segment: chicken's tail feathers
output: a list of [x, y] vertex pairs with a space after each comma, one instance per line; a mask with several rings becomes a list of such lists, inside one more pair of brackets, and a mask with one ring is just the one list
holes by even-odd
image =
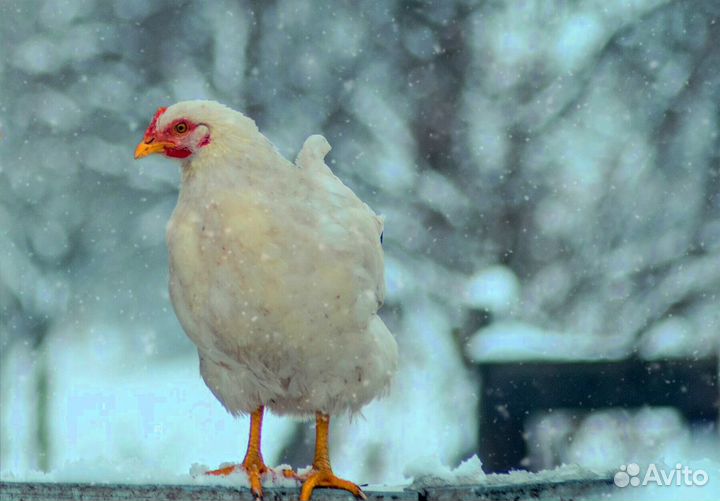
[[321, 166], [325, 168], [324, 158], [331, 149], [331, 146], [324, 136], [316, 134], [317, 135], [311, 135], [304, 143], [302, 148], [298, 154], [295, 163], [299, 167], [305, 169], [313, 169]]
[[386, 219], [384, 215], [380, 214], [375, 214], [375, 216], [376, 224], [381, 235], [383, 234]]

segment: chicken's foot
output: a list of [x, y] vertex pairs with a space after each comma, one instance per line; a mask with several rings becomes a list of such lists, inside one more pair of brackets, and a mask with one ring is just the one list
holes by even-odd
[[329, 416], [320, 412], [316, 412], [316, 441], [315, 456], [312, 469], [307, 475], [298, 475], [293, 473], [292, 475], [285, 474], [297, 479], [304, 480], [301, 491], [300, 497], [300, 501], [310, 501], [314, 488], [331, 488], [340, 489], [348, 491], [358, 498], [365, 500], [367, 497], [362, 491], [358, 485], [343, 479], [338, 478], [333, 472], [330, 464], [329, 455], [328, 439], [329, 429]]

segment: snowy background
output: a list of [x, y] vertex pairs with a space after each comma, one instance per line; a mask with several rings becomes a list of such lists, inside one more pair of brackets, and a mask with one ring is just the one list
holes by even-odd
[[[227, 416], [199, 378], [196, 353], [172, 313], [168, 297], [164, 227], [177, 197], [178, 168], [162, 158], [133, 163], [132, 154], [156, 108], [182, 99], [213, 98], [250, 114], [282, 152], [293, 158], [307, 135], [323, 132], [333, 146], [330, 165], [345, 182], [387, 218], [385, 233], [388, 296], [383, 315], [401, 345], [401, 369], [390, 397], [366, 407], [365, 418], [334, 420], [332, 443], [336, 472], [364, 482], [401, 482], [408, 458], [429, 456], [453, 466], [477, 451], [479, 381], [475, 362], [492, 360], [622, 358], [694, 360], [714, 355], [720, 340], [720, 4], [715, 0], [476, 1], [410, 2], [302, 2], [294, 1], [0, 0], [0, 469], [24, 479], [34, 470], [74, 471], [133, 463], [173, 474], [187, 474], [192, 463], [212, 465], [243, 458], [248, 422]], [[575, 422], [562, 413], [531, 417], [527, 428], [563, 462], [612, 471], [627, 460], [681, 462], [720, 454], [717, 422], [694, 430], [674, 408], [606, 409]], [[269, 417], [263, 448], [268, 463], [309, 464], [313, 452], [310, 424]], [[536, 457], [530, 467], [552, 467]]]

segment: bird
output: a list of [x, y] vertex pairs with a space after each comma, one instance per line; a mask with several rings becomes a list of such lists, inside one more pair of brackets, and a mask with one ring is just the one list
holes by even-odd
[[347, 490], [358, 498], [367, 498], [358, 485], [337, 477], [331, 467], [328, 436], [331, 415], [356, 414], [370, 401], [387, 393], [398, 364], [398, 343], [378, 314], [384, 298], [383, 220], [330, 170], [324, 159], [332, 147], [322, 135], [311, 135], [304, 143], [294, 163], [286, 159], [247, 115], [214, 101], [191, 100], [158, 109], [135, 151], [135, 160], [155, 153], [181, 162], [181, 179], [177, 203], [166, 228], [170, 298], [181, 327], [197, 347], [201, 377], [214, 395], [232, 416], [250, 415], [250, 433], [243, 463], [210, 471], [209, 475], [225, 475], [241, 470], [247, 474], [253, 496], [262, 499], [262, 477], [274, 472], [264, 463], [261, 450], [262, 421], [266, 409], [275, 414], [305, 419], [315, 417], [315, 451], [311, 470], [303, 475], [287, 470], [282, 474], [302, 482], [300, 500], [310, 500], [315, 487]]

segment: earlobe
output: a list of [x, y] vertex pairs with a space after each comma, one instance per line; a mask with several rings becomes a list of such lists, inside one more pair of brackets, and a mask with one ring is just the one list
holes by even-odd
[[201, 148], [207, 146], [211, 143], [211, 136], [209, 127], [205, 123], [200, 123], [197, 127], [197, 131], [202, 134], [202, 139], [198, 143], [198, 148]]

